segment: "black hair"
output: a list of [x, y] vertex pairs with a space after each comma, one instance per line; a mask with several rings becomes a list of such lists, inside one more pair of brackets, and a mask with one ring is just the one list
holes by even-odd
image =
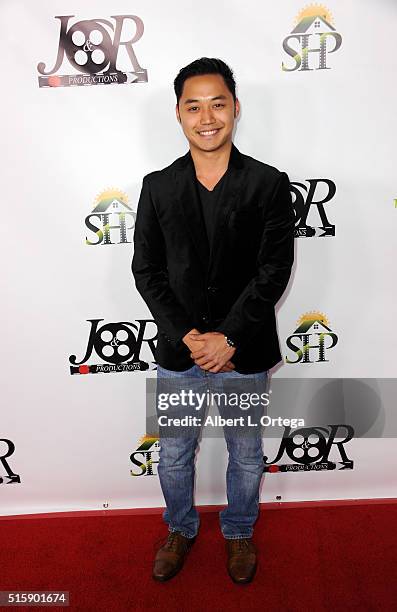
[[174, 89], [178, 104], [182, 94], [185, 81], [189, 78], [195, 76], [200, 76], [210, 74], [218, 74], [223, 77], [225, 83], [233, 97], [234, 101], [236, 101], [236, 84], [232, 69], [223, 61], [218, 58], [213, 58], [203, 57], [192, 62], [180, 70], [174, 81]]

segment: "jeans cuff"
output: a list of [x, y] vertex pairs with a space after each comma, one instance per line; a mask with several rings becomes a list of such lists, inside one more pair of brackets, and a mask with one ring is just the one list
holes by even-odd
[[168, 530], [171, 532], [177, 532], [184, 536], [185, 537], [189, 539], [194, 539], [192, 538], [196, 537], [197, 533], [194, 535], [190, 535], [183, 531], [179, 529], [169, 527]]
[[250, 535], [239, 534], [227, 535], [226, 536], [223, 532], [223, 537], [226, 539], [251, 539], [253, 534], [252, 532]]

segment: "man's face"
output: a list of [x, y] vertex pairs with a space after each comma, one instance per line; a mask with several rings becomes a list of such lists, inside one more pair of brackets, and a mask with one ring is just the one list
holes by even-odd
[[202, 151], [214, 151], [220, 148], [227, 142], [231, 141], [234, 122], [239, 112], [239, 102], [234, 103], [233, 97], [221, 75], [214, 74], [190, 77], [185, 81], [182, 94], [176, 109], [177, 118], [180, 122], [185, 135], [191, 146]]

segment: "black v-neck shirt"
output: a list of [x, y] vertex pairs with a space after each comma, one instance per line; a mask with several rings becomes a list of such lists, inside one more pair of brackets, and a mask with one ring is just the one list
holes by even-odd
[[212, 191], [209, 190], [196, 178], [197, 187], [206, 229], [209, 246], [212, 243], [215, 220], [215, 216], [218, 205], [223, 193], [228, 171], [228, 169], [215, 186]]

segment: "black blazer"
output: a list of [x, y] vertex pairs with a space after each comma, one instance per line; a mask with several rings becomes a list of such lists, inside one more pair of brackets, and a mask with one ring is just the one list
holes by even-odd
[[158, 338], [154, 357], [159, 365], [169, 370], [182, 371], [194, 366], [189, 349], [182, 341], [183, 336], [195, 326], [200, 332], [221, 331], [236, 343], [237, 349], [231, 359], [237, 372], [252, 373], [269, 369], [281, 360], [274, 307], [286, 288], [290, 275], [294, 257], [294, 215], [287, 173], [242, 154], [233, 144], [229, 164], [229, 171], [221, 200], [216, 211], [212, 245], [208, 245], [205, 227], [195, 179], [195, 169], [190, 151], [162, 170], [144, 176], [136, 217], [132, 269], [137, 289], [149, 308], [158, 327]]

